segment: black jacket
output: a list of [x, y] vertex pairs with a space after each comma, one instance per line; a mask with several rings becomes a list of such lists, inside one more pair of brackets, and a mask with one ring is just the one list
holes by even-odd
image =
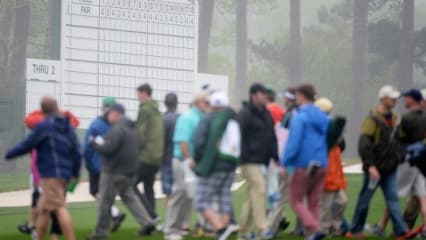
[[93, 142], [92, 145], [96, 151], [98, 151], [102, 157], [101, 171], [111, 174], [119, 174], [131, 176], [135, 174], [138, 168], [139, 160], [138, 155], [139, 157], [140, 146], [139, 135], [134, 122], [124, 119], [119, 123], [115, 124], [110, 131], [105, 137], [105, 144], [99, 145]]
[[244, 105], [238, 116], [238, 120], [240, 125], [242, 138], [241, 141], [241, 164], [262, 164], [267, 165], [271, 159], [278, 160], [278, 149], [276, 136], [272, 118], [266, 107], [259, 108], [250, 103]]

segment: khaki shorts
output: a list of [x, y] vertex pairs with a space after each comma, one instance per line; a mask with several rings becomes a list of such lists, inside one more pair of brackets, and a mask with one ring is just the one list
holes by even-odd
[[42, 191], [41, 196], [37, 205], [39, 210], [43, 212], [52, 212], [58, 210], [66, 205], [65, 199], [65, 195], [67, 184], [65, 180], [50, 178], [41, 179], [40, 184]]

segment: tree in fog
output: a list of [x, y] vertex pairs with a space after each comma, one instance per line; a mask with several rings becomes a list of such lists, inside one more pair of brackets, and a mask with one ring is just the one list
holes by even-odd
[[400, 46], [400, 54], [399, 77], [399, 86], [401, 90], [405, 90], [411, 88], [413, 85], [413, 62], [414, 40], [414, 18], [415, 0], [403, 0], [402, 19], [401, 39]]
[[[357, 142], [356, 140], [359, 134], [359, 129], [363, 116], [364, 83], [366, 82], [367, 74], [367, 56], [368, 34], [368, 0], [353, 0], [353, 26], [352, 69], [352, 90], [351, 88], [353, 105], [351, 123], [352, 128], [351, 131], [352, 145]], [[351, 150], [355, 153], [354, 149]]]
[[61, 29], [61, 1], [53, 0], [48, 0], [47, 5], [47, 16], [48, 14], [47, 23], [47, 27], [45, 43], [45, 56], [50, 59], [60, 60], [60, 49], [61, 35], [60, 37]]
[[301, 82], [302, 77], [301, 74], [301, 5], [300, 0], [290, 0], [290, 15], [289, 13], [290, 19], [290, 32], [289, 53], [290, 57], [289, 66], [289, 78], [292, 85], [295, 85]]
[[215, 0], [201, 0], [199, 9], [199, 17], [198, 40], [198, 72], [207, 72], [208, 61], [209, 49], [209, 45], [211, 32]]
[[247, 80], [247, 37], [248, 39], [247, 32], [247, 0], [236, 0], [236, 89], [241, 90], [245, 89]]

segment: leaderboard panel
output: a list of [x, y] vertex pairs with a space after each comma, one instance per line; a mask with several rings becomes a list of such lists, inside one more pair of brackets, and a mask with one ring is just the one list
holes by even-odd
[[156, 0], [67, 0], [63, 2], [62, 39], [62, 59], [63, 69], [62, 105], [75, 111], [78, 116], [80, 111], [84, 126], [98, 114], [101, 100], [105, 96], [115, 96], [126, 105], [131, 115], [135, 118], [138, 107], [135, 90], [138, 85], [147, 82], [153, 86], [155, 99], [162, 101], [167, 92], [172, 91], [178, 93], [181, 102], [188, 105], [192, 98], [196, 73], [197, 41], [197, 5], [185, 0], [172, 0], [168, 1]]

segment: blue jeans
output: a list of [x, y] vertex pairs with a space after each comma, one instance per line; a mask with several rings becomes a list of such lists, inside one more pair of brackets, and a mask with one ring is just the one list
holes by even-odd
[[370, 203], [379, 185], [381, 187], [383, 192], [384, 196], [391, 220], [392, 220], [395, 235], [399, 236], [403, 235], [408, 232], [408, 228], [405, 222], [401, 213], [397, 191], [397, 176], [396, 171], [382, 175], [380, 180], [375, 189], [369, 189], [369, 184], [370, 178], [368, 172], [364, 172], [363, 186], [360, 193], [352, 223], [351, 232], [355, 234], [362, 232], [367, 218]]

